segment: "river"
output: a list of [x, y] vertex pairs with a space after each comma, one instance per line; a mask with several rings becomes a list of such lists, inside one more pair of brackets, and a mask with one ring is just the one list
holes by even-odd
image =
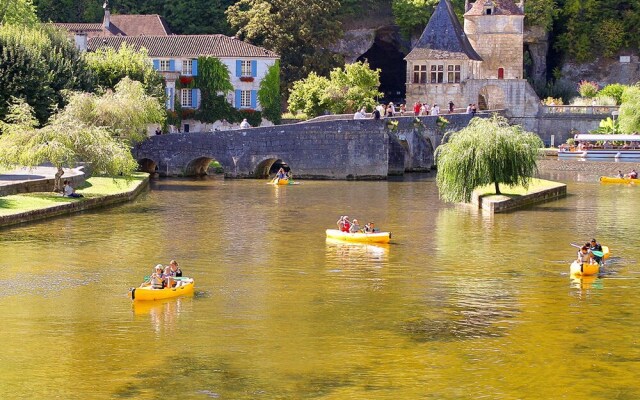
[[[487, 215], [469, 206], [440, 203], [433, 175], [427, 174], [380, 182], [308, 181], [296, 186], [274, 187], [257, 180], [165, 179], [153, 181], [149, 191], [130, 204], [0, 230], [0, 284], [2, 351], [0, 358], [0, 399], [168, 398], [195, 399], [640, 399], [640, 338], [637, 216], [640, 209], [640, 188], [598, 184], [596, 179], [554, 172], [545, 177], [568, 183], [568, 197], [508, 214]], [[134, 306], [127, 297], [128, 288], [138, 285], [157, 262], [166, 264], [174, 257], [196, 282], [195, 296]], [[361, 245], [326, 241], [324, 233], [343, 213], [394, 232], [390, 245]], [[595, 237], [612, 250], [606, 276], [574, 281], [566, 274], [577, 250], [568, 244]]]

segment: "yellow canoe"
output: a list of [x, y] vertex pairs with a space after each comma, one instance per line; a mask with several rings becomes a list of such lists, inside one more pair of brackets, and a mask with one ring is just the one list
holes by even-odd
[[336, 229], [326, 229], [326, 236], [329, 238], [352, 242], [377, 243], [389, 243], [391, 238], [391, 232], [360, 233], [360, 232], [355, 233], [343, 232]]
[[623, 178], [615, 177], [601, 176], [600, 178], [600, 182], [603, 183], [608, 183], [627, 184], [639, 184], [640, 186], [640, 179]]
[[150, 286], [143, 286], [130, 290], [130, 296], [133, 301], [151, 301], [172, 298], [187, 295], [192, 295], [194, 292], [194, 282], [193, 278], [181, 277], [183, 278], [177, 278], [178, 284], [175, 288], [154, 289]]
[[586, 276], [595, 275], [599, 273], [599, 264], [589, 264], [585, 263], [581, 264], [575, 261], [570, 265], [570, 276]]

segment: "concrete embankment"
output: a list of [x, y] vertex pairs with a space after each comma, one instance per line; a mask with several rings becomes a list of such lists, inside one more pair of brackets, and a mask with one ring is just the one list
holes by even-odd
[[[25, 200], [16, 197], [25, 196], [33, 196], [37, 194], [0, 197], [0, 203], [5, 209], [0, 217], [0, 227], [14, 225], [77, 212], [111, 205], [131, 201], [148, 188], [149, 182], [149, 176], [145, 173], [143, 176], [139, 175], [132, 180], [126, 181], [128, 183], [120, 189], [108, 191], [104, 194], [97, 186], [92, 193], [92, 187], [86, 189], [85, 197], [76, 199], [46, 194], [49, 200], [55, 197], [59, 200], [64, 201], [61, 203], [55, 202], [28, 210], [21, 212], [19, 208], [13, 212], [6, 207], [12, 202], [19, 202]], [[78, 193], [84, 193], [84, 190], [79, 190]], [[87, 181], [90, 183], [93, 178], [91, 178]], [[110, 178], [97, 178], [100, 179], [112, 179]]]

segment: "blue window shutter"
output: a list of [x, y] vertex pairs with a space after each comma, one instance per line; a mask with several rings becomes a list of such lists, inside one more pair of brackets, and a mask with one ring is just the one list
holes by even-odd
[[198, 108], [198, 89], [192, 89], [192, 107], [195, 108], [193, 109]]
[[236, 77], [241, 77], [242, 75], [242, 65], [241, 60], [236, 60]]
[[255, 90], [251, 90], [250, 94], [251, 108], [255, 110], [257, 105], [257, 91]]
[[153, 67], [157, 72], [160, 68], [160, 61], [158, 59], [154, 59], [153, 62]]
[[236, 109], [240, 109], [241, 105], [241, 91], [239, 90], [235, 90], [235, 107]]
[[175, 60], [169, 60], [169, 69], [170, 71], [174, 71], [176, 70], [175, 67]]
[[251, 76], [253, 77], [257, 77], [257, 62], [256, 60], [252, 60], [251, 63]]
[[193, 76], [197, 76], [198, 74], [198, 63], [197, 59], [193, 59], [195, 60], [192, 60], [192, 74]]

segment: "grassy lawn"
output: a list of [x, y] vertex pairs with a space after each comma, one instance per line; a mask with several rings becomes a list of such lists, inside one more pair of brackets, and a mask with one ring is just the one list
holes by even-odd
[[140, 184], [147, 175], [146, 173], [136, 173], [130, 178], [91, 177], [81, 186], [76, 188], [76, 192], [82, 194], [85, 198], [73, 198], [63, 197], [59, 194], [51, 192], [44, 192], [20, 194], [0, 197], [0, 216], [9, 215], [40, 209], [44, 209], [66, 203], [76, 202], [91, 198], [96, 198], [130, 191]]
[[[500, 189], [502, 196], [513, 198], [542, 190], [556, 187], [562, 185], [557, 182], [550, 181], [539, 179], [532, 179], [529, 186], [526, 190], [521, 186], [507, 186], [503, 184], [500, 185]], [[488, 197], [500, 195], [495, 195], [495, 186], [492, 184], [485, 186], [479, 187], [474, 190], [479, 196], [484, 196]]]

